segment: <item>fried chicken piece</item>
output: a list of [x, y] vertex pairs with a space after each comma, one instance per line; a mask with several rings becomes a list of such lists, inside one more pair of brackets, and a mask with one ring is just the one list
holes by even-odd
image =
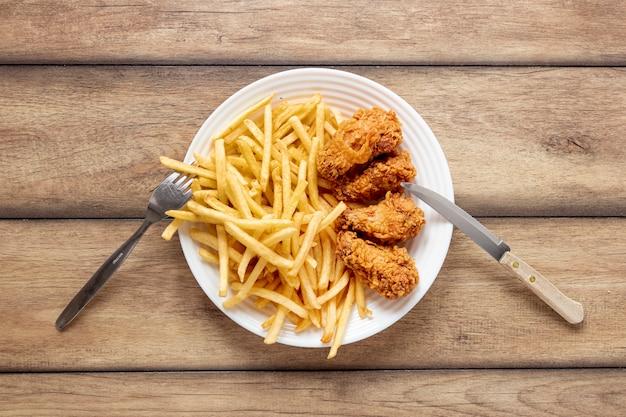
[[411, 161], [410, 155], [408, 151], [403, 151], [381, 157], [371, 162], [365, 170], [355, 176], [343, 176], [336, 182], [333, 193], [336, 198], [343, 201], [353, 201], [367, 203], [381, 199], [388, 191], [401, 191], [401, 182], [412, 182], [417, 172]]
[[360, 109], [349, 119], [341, 123], [332, 138], [319, 152], [317, 159], [317, 168], [320, 175], [328, 180], [333, 181], [350, 170], [355, 166], [366, 163], [379, 155], [390, 152], [398, 146], [402, 140], [401, 124], [393, 110], [385, 111], [379, 108], [373, 108], [368, 110]]
[[341, 230], [351, 230], [356, 232], [359, 236], [377, 243], [389, 245], [403, 242], [416, 236], [420, 231], [425, 223], [424, 211], [417, 206], [411, 198], [405, 197], [402, 193], [387, 192], [385, 199], [378, 203], [360, 208], [346, 209], [337, 220], [337, 228]]
[[359, 238], [355, 232], [349, 231], [341, 231], [338, 235], [336, 252], [348, 268], [352, 270], [359, 279], [365, 283], [372, 289], [389, 299], [394, 299], [409, 294], [419, 282], [419, 275], [414, 261], [409, 255], [405, 247], [378, 245], [372, 242]]

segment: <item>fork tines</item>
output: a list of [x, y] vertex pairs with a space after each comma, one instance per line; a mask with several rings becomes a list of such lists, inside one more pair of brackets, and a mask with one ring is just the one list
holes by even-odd
[[178, 176], [172, 181], [176, 187], [185, 193], [189, 191], [192, 182], [195, 177], [194, 175], [189, 175], [185, 173], [174, 173]]

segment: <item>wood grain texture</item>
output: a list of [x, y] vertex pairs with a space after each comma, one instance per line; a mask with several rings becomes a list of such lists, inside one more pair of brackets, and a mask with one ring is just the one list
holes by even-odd
[[384, 415], [405, 416], [559, 416], [586, 415], [620, 416], [626, 406], [626, 369], [579, 369], [567, 370], [403, 371], [374, 372], [370, 371], [309, 373], [293, 372], [146, 373], [38, 374], [0, 374], [0, 413], [9, 416], [35, 415], [42, 416], [169, 416], [199, 414], [205, 416], [253, 415], [258, 416], [293, 415], [306, 416], [380, 416]]
[[[457, 202], [476, 216], [626, 216], [626, 189], [622, 184], [626, 165], [626, 149], [623, 144], [626, 122], [626, 72], [620, 68], [394, 67], [349, 67], [345, 69], [370, 78], [397, 92], [422, 115], [439, 140], [450, 165]], [[181, 159], [198, 128], [217, 106], [238, 89], [260, 78], [288, 67], [96, 67], [0, 66], [0, 113], [0, 175], [7, 179], [0, 191], [0, 218], [102, 218], [143, 216], [150, 192], [167, 173], [157, 164], [160, 154]]]
[[276, 65], [415, 64], [610, 65], [623, 65], [626, 61], [626, 11], [620, 3], [608, 0], [588, 1], [537, 0], [505, 3], [495, 0], [477, 2], [408, 0], [372, 4], [367, 1], [248, 1], [135, 1], [131, 2], [60, 0], [47, 2], [44, 6], [37, 2], [14, 2], [5, 0], [0, 3], [0, 27], [4, 36], [0, 51], [0, 63], [17, 64], [82, 64], [139, 63], [223, 65], [228, 64]]
[[581, 303], [568, 297], [564, 294], [538, 271], [510, 251], [506, 251], [499, 260], [500, 264], [530, 290], [534, 293], [562, 317], [571, 324], [578, 324], [582, 322], [584, 318], [584, 308]]
[[[626, 407], [626, 239], [626, 147], [626, 7], [613, 0], [443, 1], [316, 1], [90, 0], [0, 1], [0, 177], [0, 357], [0, 416], [178, 415], [479, 416], [622, 416]], [[53, 325], [60, 311], [109, 254], [138, 227], [151, 191], [168, 172], [157, 164], [160, 154], [181, 159], [197, 130], [216, 107], [237, 90], [266, 75], [298, 66], [330, 66], [358, 73], [391, 88], [419, 112], [435, 133], [449, 161], [457, 202], [510, 244], [513, 251], [586, 309], [582, 325], [569, 325], [465, 236], [455, 230], [445, 265], [426, 297], [396, 324], [369, 339], [342, 347], [334, 360], [326, 360], [327, 350], [262, 344], [264, 340], [233, 323], [210, 302], [190, 273], [177, 240], [162, 242], [159, 224], [150, 230], [125, 264], [70, 327], [59, 333]]]
[[60, 311], [105, 258], [139, 225], [135, 220], [54, 220], [0, 221], [0, 235], [17, 237], [0, 241], [0, 317], [11, 318], [0, 322], [0, 372], [91, 371], [271, 370], [393, 369], [626, 367], [625, 267], [626, 241], [614, 238], [626, 234], [625, 219], [521, 219], [484, 219], [484, 223], [504, 239], [566, 294], [583, 303], [587, 315], [582, 325], [569, 325], [465, 236], [455, 232], [444, 268], [424, 299], [398, 323], [369, 339], [342, 347], [337, 358], [326, 361], [327, 349], [305, 349], [280, 345], [265, 346], [261, 338], [234, 324], [209, 301], [190, 273], [177, 242], [161, 242], [159, 225], [150, 230], [125, 264], [82, 313], [63, 333], [53, 326]]

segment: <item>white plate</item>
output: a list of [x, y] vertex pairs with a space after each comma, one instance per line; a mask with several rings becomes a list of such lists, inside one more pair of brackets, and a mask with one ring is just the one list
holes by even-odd
[[[413, 162], [418, 172], [416, 182], [436, 191], [453, 201], [453, 188], [447, 161], [439, 144], [431, 130], [416, 111], [399, 96], [385, 87], [371, 80], [348, 72], [329, 69], [308, 68], [284, 71], [259, 80], [238, 91], [217, 108], [200, 128], [190, 146], [184, 161], [193, 162], [193, 152], [207, 154], [211, 146], [210, 140], [214, 134], [243, 110], [271, 93], [276, 93], [274, 104], [286, 99], [291, 102], [304, 101], [316, 93], [321, 93], [325, 102], [348, 118], [360, 108], [380, 107], [394, 110], [402, 124], [404, 138], [402, 148], [409, 150]], [[373, 318], [361, 319], [354, 308], [343, 342], [347, 344], [367, 338], [387, 328], [401, 318], [419, 302], [431, 286], [439, 272], [448, 251], [452, 233], [452, 225], [427, 206], [420, 204], [425, 213], [426, 224], [418, 237], [407, 243], [406, 247], [416, 262], [420, 277], [419, 284], [410, 295], [396, 300], [388, 300], [372, 291], [366, 291], [368, 307], [373, 311]], [[218, 296], [217, 269], [203, 261], [198, 254], [199, 247], [189, 236], [189, 225], [184, 225], [179, 232], [182, 249], [193, 275], [212, 302], [234, 321], [246, 329], [260, 336], [265, 337], [261, 324], [267, 317], [268, 311], [258, 311], [251, 302], [242, 303], [226, 311], [222, 306], [223, 299]], [[302, 347], [325, 347], [329, 345], [320, 342], [321, 330], [312, 328], [298, 334], [286, 323], [278, 338], [278, 343]]]

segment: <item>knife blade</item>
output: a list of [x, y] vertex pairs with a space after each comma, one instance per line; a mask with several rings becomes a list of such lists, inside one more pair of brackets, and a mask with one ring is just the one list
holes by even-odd
[[581, 323], [584, 318], [584, 310], [582, 304], [566, 296], [541, 274], [517, 256], [512, 253], [509, 245], [495, 235], [477, 220], [455, 204], [443, 196], [427, 188], [411, 183], [402, 182], [402, 186], [431, 207], [468, 236], [494, 258], [509, 272], [516, 277], [535, 294], [566, 320], [570, 323], [575, 324]]

